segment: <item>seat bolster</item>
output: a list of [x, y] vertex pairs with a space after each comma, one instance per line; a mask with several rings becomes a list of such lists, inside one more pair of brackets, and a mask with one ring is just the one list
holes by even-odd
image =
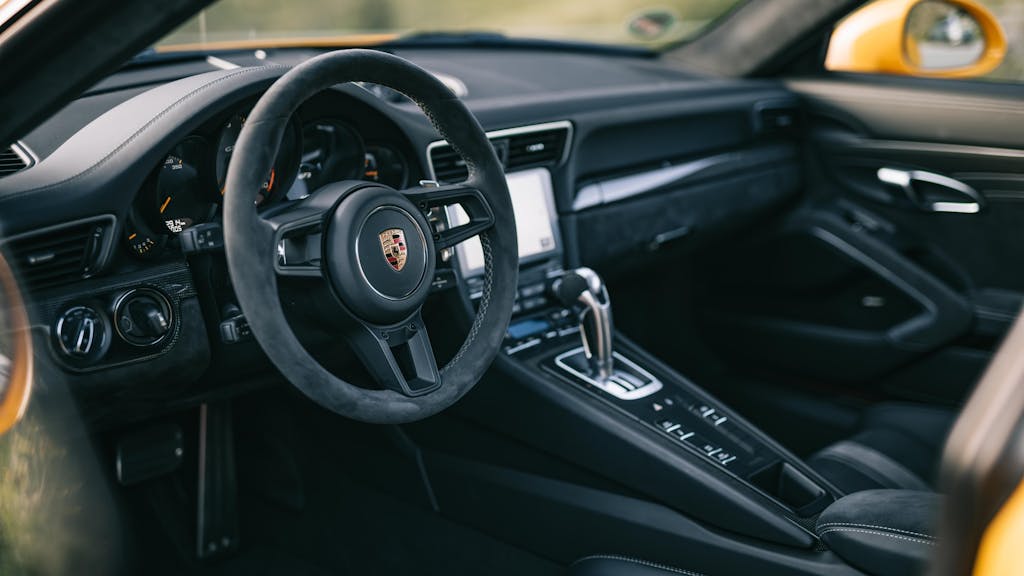
[[929, 491], [895, 490], [867, 490], [846, 496], [832, 504], [818, 519], [816, 530], [823, 542], [835, 553], [853, 566], [875, 576], [897, 576], [922, 572], [935, 549], [934, 522], [943, 497]]
[[855, 441], [850, 440], [838, 442], [818, 452], [808, 460], [809, 465], [831, 481], [843, 492], [848, 493], [877, 488], [904, 489], [928, 491], [932, 489], [927, 483], [905, 466], [880, 451]]

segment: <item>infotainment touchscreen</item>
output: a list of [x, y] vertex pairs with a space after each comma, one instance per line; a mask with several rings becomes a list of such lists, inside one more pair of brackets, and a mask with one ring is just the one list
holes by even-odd
[[[519, 257], [521, 262], [534, 260], [559, 250], [557, 218], [554, 206], [553, 190], [550, 172], [545, 168], [537, 168], [507, 174], [506, 178], [514, 210], [518, 236]], [[479, 238], [473, 238], [456, 246], [456, 252], [463, 277], [468, 277], [483, 273], [484, 265], [483, 254]], [[461, 207], [455, 206], [448, 209], [448, 219], [452, 226], [468, 223], [468, 217]]]

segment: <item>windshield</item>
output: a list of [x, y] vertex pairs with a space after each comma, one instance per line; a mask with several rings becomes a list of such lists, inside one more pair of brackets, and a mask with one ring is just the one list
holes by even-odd
[[454, 35], [467, 34], [496, 41], [503, 38], [562, 41], [660, 49], [694, 38], [742, 0], [484, 0], [219, 0], [158, 43], [157, 50], [194, 50], [322, 43], [326, 45], [372, 45], [436, 33]]

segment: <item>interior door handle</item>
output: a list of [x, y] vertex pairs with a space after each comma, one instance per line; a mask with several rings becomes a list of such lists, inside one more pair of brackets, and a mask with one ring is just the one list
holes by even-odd
[[[909, 200], [923, 210], [929, 212], [973, 214], [980, 212], [984, 206], [984, 199], [974, 188], [956, 179], [930, 172], [918, 170], [906, 170], [884, 167], [877, 170], [877, 178], [883, 183], [900, 188]], [[927, 188], [933, 189], [935, 193], [928, 193]]]

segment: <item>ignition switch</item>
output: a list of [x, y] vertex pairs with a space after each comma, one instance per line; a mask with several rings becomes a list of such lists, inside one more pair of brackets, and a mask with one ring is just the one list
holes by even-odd
[[120, 297], [115, 305], [114, 319], [116, 331], [121, 338], [130, 344], [137, 346], [152, 346], [160, 343], [172, 332], [173, 324], [172, 308], [168, 299], [161, 291], [148, 288], [130, 290]]

